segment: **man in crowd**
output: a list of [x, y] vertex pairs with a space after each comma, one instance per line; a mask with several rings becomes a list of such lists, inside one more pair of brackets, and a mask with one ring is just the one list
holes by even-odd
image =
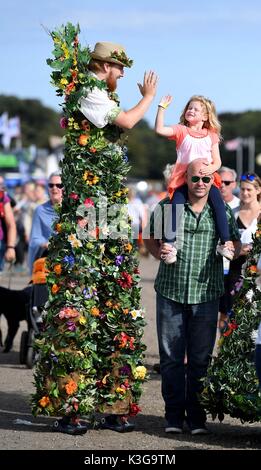
[[[206, 375], [209, 362], [215, 342], [219, 304], [219, 298], [224, 289], [222, 256], [216, 255], [217, 235], [212, 211], [208, 203], [208, 194], [213, 182], [213, 175], [201, 176], [200, 169], [203, 159], [197, 159], [190, 164], [187, 171], [188, 201], [184, 207], [182, 226], [178, 230], [177, 242], [179, 247], [176, 264], [167, 265], [161, 261], [155, 283], [155, 289], [157, 293], [157, 326], [162, 384], [162, 393], [165, 404], [165, 416], [167, 421], [166, 432], [178, 434], [182, 433], [184, 421], [187, 421], [192, 435], [203, 434], [207, 433], [205, 412], [199, 401], [198, 395], [201, 391], [201, 378]], [[150, 229], [151, 238], [144, 241], [148, 249], [158, 260], [172, 248], [160, 241], [161, 235], [157, 233], [157, 211], [152, 218]], [[227, 207], [227, 213], [230, 231], [231, 247], [237, 255], [240, 247], [240, 238], [231, 209]], [[168, 198], [159, 203], [162, 207], [170, 202]], [[187, 365], [185, 370], [184, 361], [185, 353], [187, 353]], [[160, 225], [164, 227], [164, 217]], [[156, 224], [154, 228], [154, 217]]]
[[237, 186], [237, 174], [235, 170], [227, 167], [222, 166], [219, 171], [218, 173], [220, 174], [221, 180], [221, 186], [220, 191], [223, 199], [233, 210], [239, 207], [240, 201], [238, 197], [234, 195], [233, 191], [234, 192]]
[[41, 249], [44, 251], [48, 246], [48, 242], [52, 232], [54, 222], [57, 217], [54, 206], [56, 204], [60, 205], [62, 201], [62, 193], [63, 187], [60, 174], [58, 173], [52, 173], [49, 178], [48, 185], [49, 197], [51, 198], [46, 202], [38, 206], [35, 210], [33, 218], [31, 235], [30, 236], [29, 246], [28, 261], [30, 272], [32, 272], [33, 263]]

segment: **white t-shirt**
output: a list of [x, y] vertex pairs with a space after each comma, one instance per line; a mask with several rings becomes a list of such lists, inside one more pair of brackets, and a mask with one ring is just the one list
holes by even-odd
[[[103, 89], [101, 91], [97, 86], [91, 91], [86, 91], [86, 96], [81, 98], [79, 101], [79, 109], [89, 121], [99, 128], [105, 127], [108, 123], [112, 123], [117, 117], [121, 110], [118, 106], [116, 102], [110, 99], [107, 91]], [[96, 78], [98, 77], [94, 74], [90, 73]]]
[[240, 204], [240, 200], [237, 196], [233, 196], [233, 199], [230, 201], [226, 203], [230, 206], [231, 209], [235, 209], [238, 208]]

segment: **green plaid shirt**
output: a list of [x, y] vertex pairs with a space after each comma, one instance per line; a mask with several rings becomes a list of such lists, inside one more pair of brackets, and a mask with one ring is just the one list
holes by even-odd
[[[180, 242], [183, 242], [177, 253], [177, 260], [175, 263], [168, 265], [161, 261], [156, 279], [154, 284], [155, 290], [165, 297], [183, 304], [197, 304], [213, 300], [221, 296], [224, 291], [223, 264], [222, 256], [216, 256], [216, 248], [218, 240], [212, 209], [206, 204], [198, 219], [188, 203], [184, 205], [184, 230], [182, 239], [177, 235], [178, 248]], [[231, 241], [240, 240], [238, 229], [232, 211], [227, 204], [226, 209], [229, 225]], [[164, 221], [155, 214], [155, 228], [154, 225], [154, 212], [150, 224], [150, 233], [152, 237], [158, 238], [157, 231], [159, 228], [159, 224], [163, 226]], [[169, 204], [169, 199], [165, 199], [158, 204], [163, 208], [164, 204]]]

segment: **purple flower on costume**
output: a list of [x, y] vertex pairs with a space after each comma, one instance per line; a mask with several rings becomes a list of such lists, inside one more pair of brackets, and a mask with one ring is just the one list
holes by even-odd
[[125, 366], [124, 366], [119, 369], [120, 375], [130, 375], [131, 371], [131, 368], [127, 365]]
[[76, 326], [74, 322], [73, 321], [69, 321], [67, 322], [66, 323], [66, 324], [68, 328], [68, 330], [73, 331], [77, 330], [76, 329]]
[[122, 255], [118, 255], [115, 260], [115, 262], [116, 266], [120, 266], [124, 260], [124, 256]]
[[60, 127], [64, 129], [68, 127], [68, 119], [66, 117], [62, 117], [60, 120]]
[[67, 263], [71, 266], [73, 266], [75, 262], [75, 259], [73, 255], [68, 255], [70, 256], [66, 256], [63, 258], [63, 262], [66, 263]]
[[52, 360], [54, 363], [58, 363], [58, 359], [56, 355], [53, 353], [51, 353], [50, 356]]
[[86, 299], [90, 299], [92, 296], [88, 288], [88, 290], [86, 289], [84, 289], [83, 292], [83, 294]]
[[229, 293], [233, 296], [238, 292], [239, 292], [243, 285], [243, 278], [240, 278], [234, 285], [234, 287], [232, 291]]
[[83, 294], [86, 299], [89, 299], [93, 297], [93, 296], [97, 296], [97, 290], [95, 288], [91, 287], [88, 287], [83, 290]]

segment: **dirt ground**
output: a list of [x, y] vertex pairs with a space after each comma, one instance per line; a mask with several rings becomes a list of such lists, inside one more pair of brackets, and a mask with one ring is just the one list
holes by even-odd
[[[261, 449], [261, 423], [243, 424], [238, 420], [228, 417], [221, 423], [209, 420], [209, 428], [212, 434], [205, 436], [191, 436], [187, 430], [181, 435], [166, 435], [164, 431], [165, 422], [164, 417], [164, 408], [160, 389], [161, 383], [160, 376], [152, 371], [153, 364], [158, 361], [155, 321], [155, 298], [153, 283], [159, 263], [151, 257], [141, 259], [142, 287], [143, 305], [146, 310], [147, 326], [145, 332], [145, 342], [147, 346], [146, 365], [150, 372], [150, 379], [145, 383], [141, 403], [142, 412], [135, 418], [136, 429], [133, 433], [121, 434], [107, 430], [90, 430], [83, 436], [73, 436], [52, 432], [50, 426], [54, 419], [41, 417], [33, 418], [30, 411], [30, 395], [33, 390], [33, 371], [19, 364], [19, 345], [21, 332], [27, 327], [23, 321], [15, 340], [15, 344], [12, 352], [5, 354], [0, 351], [0, 450], [122, 450], [160, 450], [165, 451], [188, 450], [240, 450], [246, 450]], [[11, 281], [11, 288], [18, 289], [25, 287], [28, 280], [27, 276], [13, 275]], [[8, 286], [8, 276], [1, 276], [0, 285]], [[1, 329], [6, 331], [5, 321], [2, 315], [1, 320]]]

